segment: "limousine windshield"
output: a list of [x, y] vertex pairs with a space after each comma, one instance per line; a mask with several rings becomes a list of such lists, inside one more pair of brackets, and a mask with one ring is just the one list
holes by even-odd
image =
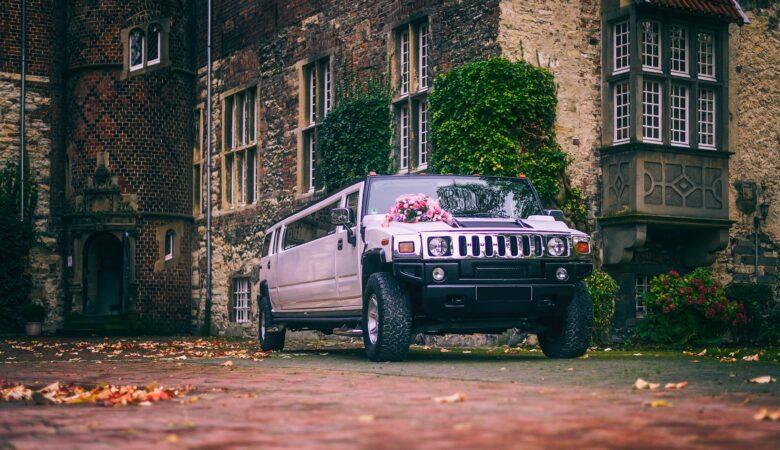
[[396, 199], [401, 195], [422, 193], [438, 200], [442, 208], [457, 217], [516, 218], [526, 218], [531, 215], [543, 214], [542, 208], [527, 180], [518, 178], [447, 176], [410, 176], [408, 177], [392, 177], [372, 179], [369, 184], [366, 214], [386, 214], [393, 205]]

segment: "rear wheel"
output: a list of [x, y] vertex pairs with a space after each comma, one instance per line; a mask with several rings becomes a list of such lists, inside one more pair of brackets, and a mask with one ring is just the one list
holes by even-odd
[[404, 288], [390, 273], [380, 272], [371, 275], [368, 280], [364, 296], [363, 319], [363, 338], [367, 356], [373, 361], [400, 361], [406, 358], [410, 344], [411, 337], [412, 317], [411, 304], [408, 294]]
[[582, 356], [587, 350], [591, 340], [593, 321], [593, 311], [592, 302], [584, 282], [578, 282], [572, 299], [566, 308], [563, 315], [555, 317], [544, 322], [544, 327], [538, 334], [540, 347], [546, 356], [552, 358], [572, 358]]
[[263, 296], [260, 300], [259, 340], [262, 351], [281, 351], [284, 346], [286, 329], [274, 324], [272, 319], [270, 302], [267, 296]]

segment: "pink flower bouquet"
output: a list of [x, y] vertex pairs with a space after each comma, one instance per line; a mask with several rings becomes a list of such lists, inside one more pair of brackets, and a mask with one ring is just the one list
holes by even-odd
[[430, 222], [444, 222], [451, 225], [453, 221], [452, 215], [442, 209], [437, 200], [421, 193], [419, 194], [407, 194], [399, 196], [396, 200], [395, 204], [389, 211], [386, 217], [386, 224], [392, 221], [407, 223]]

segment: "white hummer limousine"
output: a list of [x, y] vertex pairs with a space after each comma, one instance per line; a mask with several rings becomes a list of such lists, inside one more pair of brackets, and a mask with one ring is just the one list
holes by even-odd
[[401, 360], [406, 357], [412, 336], [417, 333], [500, 333], [512, 327], [537, 333], [542, 350], [548, 357], [567, 358], [582, 356], [590, 342], [592, 323], [592, 304], [582, 279], [592, 271], [590, 237], [567, 226], [558, 210], [544, 210], [533, 185], [525, 178], [436, 175], [410, 175], [402, 176], [370, 176], [279, 221], [267, 230], [262, 251], [259, 294], [260, 338], [263, 350], [282, 350], [286, 331], [308, 329], [344, 335], [362, 336], [368, 358], [375, 361]]

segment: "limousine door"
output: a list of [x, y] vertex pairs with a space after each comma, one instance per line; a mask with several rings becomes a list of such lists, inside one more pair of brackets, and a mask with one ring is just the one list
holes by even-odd
[[[359, 248], [359, 239], [355, 238], [355, 245], [350, 244], [346, 227], [340, 226], [337, 233], [337, 242], [335, 266], [337, 287], [339, 294], [339, 307], [345, 309], [353, 309], [358, 310], [362, 308], [362, 294], [360, 285], [359, 268], [360, 253]], [[347, 194], [344, 206], [352, 210], [355, 221], [359, 220], [359, 190]], [[352, 228], [353, 235], [357, 237], [358, 227], [354, 224]]]
[[281, 247], [277, 259], [277, 293], [279, 310], [290, 312], [317, 309], [333, 308], [339, 302], [335, 279], [335, 251], [337, 244], [336, 227], [330, 223], [330, 210], [338, 206], [339, 201], [327, 205], [286, 225], [282, 235]]

